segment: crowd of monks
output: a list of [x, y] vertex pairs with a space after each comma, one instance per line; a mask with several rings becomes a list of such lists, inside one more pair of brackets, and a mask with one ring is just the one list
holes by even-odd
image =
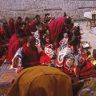
[[41, 65], [42, 66], [50, 66], [55, 67], [59, 69], [65, 73], [72, 77], [76, 77], [76, 79], [84, 78], [92, 76], [92, 77], [96, 76], [94, 70], [95, 70], [96, 58], [96, 54], [94, 50], [93, 55], [91, 55], [90, 51], [87, 50], [82, 47], [82, 43], [81, 41], [82, 37], [80, 31], [80, 27], [78, 26], [74, 26], [74, 24], [73, 19], [64, 13], [64, 16], [63, 16], [56, 18], [52, 17], [48, 12], [47, 14], [45, 14], [43, 19], [41, 19], [40, 15], [37, 15], [33, 18], [26, 17], [24, 21], [21, 17], [19, 17], [16, 19], [11, 18], [7, 21], [8, 20], [4, 21], [0, 27], [0, 57], [1, 62], [6, 59], [7, 64], [11, 64], [11, 68], [17, 68], [17, 72], [21, 72], [19, 71], [30, 67]]

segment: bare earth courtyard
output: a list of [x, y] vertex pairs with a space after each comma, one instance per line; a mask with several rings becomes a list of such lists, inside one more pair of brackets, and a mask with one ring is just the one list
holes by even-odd
[[88, 23], [86, 21], [82, 22], [83, 21], [78, 21], [74, 23], [77, 24], [80, 26], [82, 35], [82, 41], [86, 41], [90, 43], [91, 49], [90, 50], [92, 53], [93, 49], [96, 49], [96, 34], [91, 33], [93, 29], [94, 28], [90, 28], [90, 24], [86, 24]]

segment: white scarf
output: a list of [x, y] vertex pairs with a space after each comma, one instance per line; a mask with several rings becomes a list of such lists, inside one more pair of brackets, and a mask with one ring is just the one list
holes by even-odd
[[62, 62], [63, 64], [64, 58], [65, 56], [69, 54], [71, 54], [71, 48], [66, 47], [60, 51], [57, 57], [57, 62], [58, 62], [57, 66], [61, 66], [62, 67], [63, 66]]

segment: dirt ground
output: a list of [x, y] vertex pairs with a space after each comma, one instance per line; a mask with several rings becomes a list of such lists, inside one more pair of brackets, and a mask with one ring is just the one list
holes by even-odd
[[79, 21], [75, 22], [76, 26], [78, 24], [80, 27], [82, 35], [82, 41], [86, 41], [90, 43], [91, 49], [89, 49], [92, 53], [93, 49], [96, 49], [96, 34], [91, 33], [91, 30], [94, 28], [91, 27], [90, 29], [90, 24], [88, 22], [88, 25], [86, 21]]

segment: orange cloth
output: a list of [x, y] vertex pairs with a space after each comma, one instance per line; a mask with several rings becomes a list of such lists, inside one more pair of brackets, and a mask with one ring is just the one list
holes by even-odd
[[38, 66], [34, 67], [23, 70], [15, 81], [7, 96], [73, 96], [72, 93], [72, 88], [71, 81], [70, 77], [63, 73], [59, 70], [58, 69], [46, 66]]

